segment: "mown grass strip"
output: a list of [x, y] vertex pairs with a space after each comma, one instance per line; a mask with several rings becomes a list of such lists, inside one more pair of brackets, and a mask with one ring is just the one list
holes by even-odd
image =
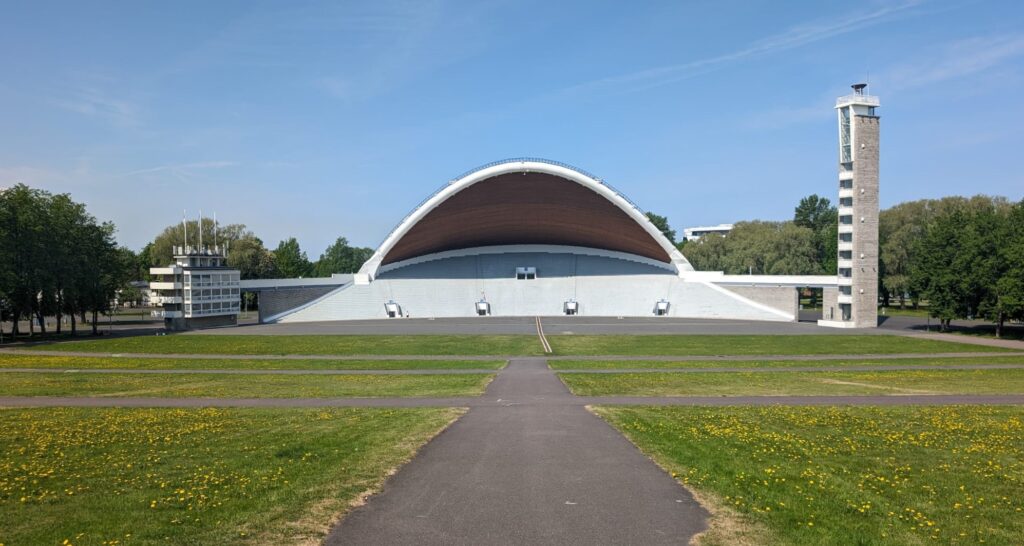
[[0, 542], [7, 544], [270, 544], [319, 542], [334, 518], [356, 502], [364, 492], [377, 489], [391, 470], [406, 461], [423, 444], [462, 412], [457, 409], [106, 409], [52, 408], [0, 410], [0, 533]]
[[4, 374], [0, 380], [0, 396], [50, 396], [210, 398], [324, 398], [347, 397], [449, 397], [480, 396], [493, 378], [493, 374], [410, 375], [247, 375], [209, 374], [96, 374], [11, 372]]
[[731, 373], [690, 373], [684, 374], [667, 372], [637, 373], [564, 373], [558, 375], [574, 394], [581, 396], [738, 396], [745, 395], [768, 396], [797, 395], [899, 395], [944, 394], [1024, 394], [1024, 369], [979, 370], [914, 370], [863, 372], [788, 372], [766, 373], [737, 372]]
[[97, 339], [40, 344], [30, 347], [39, 350], [56, 350], [86, 352], [121, 353], [184, 354], [295, 355], [541, 355], [542, 350], [536, 336], [524, 335], [286, 335], [221, 335], [179, 334], [163, 336], [145, 336]]
[[958, 352], [1002, 352], [1003, 349], [937, 340], [891, 335], [553, 335], [548, 338], [556, 355], [772, 355], [851, 354], [937, 353]]
[[[1024, 528], [1024, 408], [971, 406], [818, 408], [781, 406], [716, 408], [684, 407], [602, 407], [595, 410], [665, 468], [707, 500], [716, 517], [703, 544], [733, 544], [741, 536], [754, 537], [755, 543], [809, 545], [964, 543], [1019, 544]], [[723, 519], [733, 519], [729, 525], [716, 525]]]
[[96, 357], [11, 354], [0, 354], [0, 368], [57, 368], [80, 369], [239, 369], [306, 370], [412, 370], [435, 369], [499, 369], [507, 363], [502, 360], [475, 361], [445, 360], [326, 360], [314, 359], [304, 360], [282, 359], [228, 359], [206, 358], [187, 359], [167, 358]]
[[578, 370], [655, 369], [744, 368], [834, 367], [855, 366], [950, 365], [1019, 364], [1024, 364], [1024, 354], [1014, 356], [984, 357], [902, 358], [871, 359], [773, 360], [697, 360], [675, 361], [653, 360], [549, 360], [549, 366], [555, 370]]

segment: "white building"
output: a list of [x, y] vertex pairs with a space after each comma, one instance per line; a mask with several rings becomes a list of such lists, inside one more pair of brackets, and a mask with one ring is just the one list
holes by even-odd
[[719, 224], [714, 226], [703, 226], [684, 228], [683, 233], [686, 240], [691, 241], [698, 240], [705, 235], [713, 233], [723, 235], [727, 235], [733, 228], [733, 224]]
[[168, 266], [151, 268], [150, 273], [159, 279], [148, 284], [151, 290], [150, 303], [161, 306], [163, 310], [153, 311], [153, 315], [164, 318], [167, 329], [178, 330], [235, 325], [240, 311], [240, 271], [227, 267], [225, 257], [219, 248], [199, 250], [188, 246], [175, 248], [175, 263]]

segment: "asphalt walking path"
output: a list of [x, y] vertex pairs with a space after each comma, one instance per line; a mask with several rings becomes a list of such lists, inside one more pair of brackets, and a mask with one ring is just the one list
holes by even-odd
[[[86, 396], [0, 396], [0, 408], [84, 407], [161, 408], [292, 408], [347, 407], [410, 408], [421, 407], [506, 407], [509, 401], [486, 396], [435, 398], [428, 397], [364, 398], [225, 398], [184, 397], [180, 398], [154, 397]], [[969, 395], [965, 394], [933, 395], [820, 395], [667, 396], [653, 397], [631, 396], [604, 396], [556, 398], [530, 401], [530, 405], [546, 407], [569, 406], [583, 407], [595, 405], [690, 406], [920, 406], [943, 405], [1024, 405], [1024, 394]]]
[[345, 517], [326, 539], [328, 545], [361, 544], [477, 545], [482, 544], [684, 544], [705, 528], [706, 512], [678, 482], [649, 460], [615, 430], [579, 404], [558, 403], [576, 399], [541, 359], [516, 359], [491, 383], [485, 396], [494, 404], [474, 407], [447, 430], [426, 445], [416, 457], [385, 484], [383, 491]]
[[[495, 374], [500, 370], [491, 368], [411, 369], [339, 369], [203, 369], [95, 368], [40, 368], [19, 367], [15, 368], [0, 368], [0, 373], [97, 374], [188, 375], [192, 374], [209, 375], [464, 375]], [[870, 364], [865, 365], [821, 366], [780, 366], [767, 368], [727, 366], [723, 367], [661, 368], [579, 368], [554, 370], [560, 374], [590, 374], [685, 373], [769, 373], [792, 372], [854, 372], [911, 371], [1001, 370], [1024, 369], [1024, 364], [931, 364], [891, 365]]]
[[[354, 355], [350, 354], [332, 355], [328, 354], [310, 355], [227, 354], [149, 353], [123, 353], [7, 348], [0, 348], [0, 355], [116, 358], [133, 359], [206, 360], [308, 360], [312, 361], [341, 360], [348, 361], [355, 360], [378, 361], [382, 360], [415, 361], [421, 360], [434, 361], [494, 361], [526, 358], [522, 355]], [[543, 356], [548, 360], [642, 361], [770, 361], [849, 360], [874, 360], [946, 358], [968, 357], [975, 358], [1024, 356], [1021, 352], [1000, 351], [992, 352], [897, 353], [875, 354], [807, 354], [785, 355], [573, 355]], [[1019, 350], [1024, 351], [1023, 345]]]

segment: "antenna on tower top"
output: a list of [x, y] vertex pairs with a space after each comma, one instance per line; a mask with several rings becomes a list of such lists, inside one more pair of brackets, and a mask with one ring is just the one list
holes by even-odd
[[203, 232], [202, 217], [201, 208], [199, 211], [199, 218], [198, 222], [199, 226], [198, 228], [199, 234], [199, 252], [202, 253], [203, 249], [203, 243], [202, 238]]
[[188, 243], [187, 228], [187, 210], [183, 209], [183, 219], [182, 221], [184, 233], [183, 253], [187, 254]]

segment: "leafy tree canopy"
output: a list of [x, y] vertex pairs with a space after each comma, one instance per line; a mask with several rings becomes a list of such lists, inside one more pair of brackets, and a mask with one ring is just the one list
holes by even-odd
[[354, 273], [373, 255], [373, 249], [362, 247], [351, 247], [345, 237], [339, 237], [320, 257], [314, 268], [314, 275], [321, 277], [327, 277], [336, 273]]
[[296, 238], [293, 237], [280, 242], [277, 248], [273, 252], [279, 273], [285, 278], [290, 278], [309, 277], [313, 271], [313, 267], [306, 254], [301, 248]]
[[676, 244], [676, 231], [670, 227], [667, 217], [656, 214], [651, 212], [647, 212], [646, 215], [653, 225], [658, 228], [667, 239], [674, 245]]

